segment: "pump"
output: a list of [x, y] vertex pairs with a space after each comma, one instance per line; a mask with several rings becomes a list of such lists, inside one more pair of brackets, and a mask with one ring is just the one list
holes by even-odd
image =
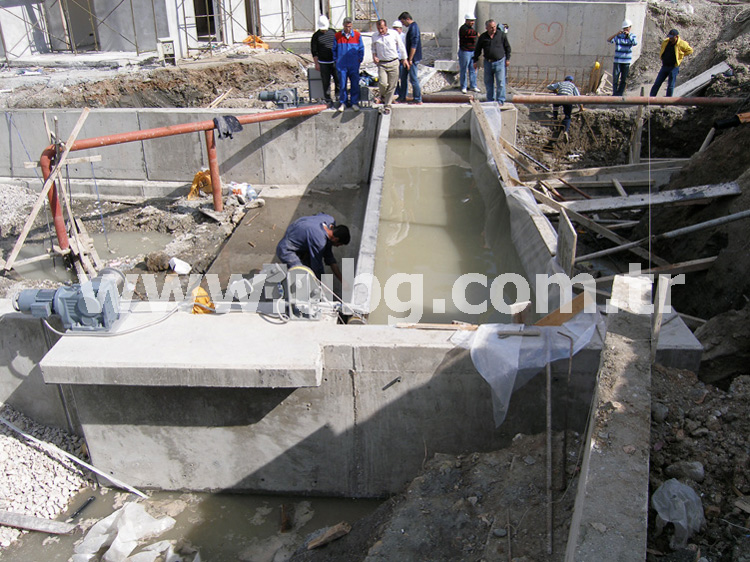
[[298, 93], [296, 88], [291, 88], [289, 89], [285, 89], [270, 91], [261, 91], [258, 96], [260, 101], [273, 101], [276, 105], [285, 109], [287, 108], [299, 106], [299, 100]]
[[65, 329], [75, 331], [110, 331], [120, 316], [120, 295], [126, 278], [119, 270], [111, 268], [103, 268], [99, 275], [90, 281], [80, 284], [65, 285], [57, 289], [29, 289], [20, 291], [13, 297], [13, 306], [16, 311], [27, 313], [37, 318], [49, 318], [54, 315], [60, 316]]

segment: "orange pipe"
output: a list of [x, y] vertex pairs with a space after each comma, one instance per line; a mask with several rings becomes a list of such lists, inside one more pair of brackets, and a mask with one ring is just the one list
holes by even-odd
[[[132, 142], [202, 131], [206, 131], [208, 156], [213, 185], [220, 188], [213, 191], [214, 205], [217, 211], [222, 211], [221, 186], [216, 149], [213, 120], [210, 120], [129, 132], [77, 140], [70, 146], [70, 151], [75, 151]], [[311, 116], [319, 113], [326, 109], [327, 105], [319, 104], [300, 108], [288, 109], [244, 115], [236, 118], [242, 124], [247, 124], [289, 118]], [[60, 248], [64, 250], [70, 247], [56, 187], [52, 186], [48, 196], [54, 219], [55, 228]], [[40, 160], [44, 181], [49, 177], [55, 156], [55, 146], [50, 144], [42, 153]], [[209, 131], [212, 135], [209, 143]]]

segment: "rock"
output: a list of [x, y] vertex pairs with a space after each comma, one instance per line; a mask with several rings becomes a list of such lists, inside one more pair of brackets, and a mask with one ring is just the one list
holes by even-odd
[[146, 256], [145, 261], [146, 266], [149, 271], [154, 272], [165, 271], [169, 269], [169, 264], [170, 256], [163, 251], [157, 251], [151, 253]]
[[652, 417], [655, 422], [660, 423], [664, 422], [669, 412], [669, 408], [664, 404], [657, 402], [653, 402], [651, 409]]
[[534, 464], [535, 464], [536, 461], [535, 460], [531, 455], [524, 457], [524, 463], [530, 466]]
[[505, 529], [497, 528], [492, 531], [494, 536], [499, 538], [506, 537], [507, 535], [507, 530]]
[[595, 523], [591, 523], [591, 526], [598, 531], [602, 533], [604, 533], [607, 531], [607, 527], [603, 524], [599, 522], [593, 522]]
[[697, 461], [681, 461], [668, 466], [665, 470], [665, 474], [673, 478], [688, 478], [696, 482], [702, 482], [705, 477], [703, 464]]

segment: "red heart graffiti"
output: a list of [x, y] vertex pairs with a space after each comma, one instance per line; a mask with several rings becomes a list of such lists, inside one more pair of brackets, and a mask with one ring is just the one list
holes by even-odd
[[534, 38], [545, 46], [551, 46], [557, 43], [563, 37], [563, 27], [561, 23], [557, 22], [553, 22], [549, 24], [541, 23], [537, 25], [534, 31]]

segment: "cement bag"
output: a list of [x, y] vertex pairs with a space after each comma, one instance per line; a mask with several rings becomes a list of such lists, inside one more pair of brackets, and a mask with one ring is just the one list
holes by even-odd
[[684, 548], [689, 538], [703, 527], [705, 523], [704, 513], [700, 497], [691, 487], [680, 482], [676, 479], [670, 479], [663, 483], [652, 496], [651, 501], [652, 506], [657, 512], [656, 527], [657, 533], [661, 532], [667, 523], [674, 523], [675, 533], [670, 541], [670, 548], [675, 549]]

